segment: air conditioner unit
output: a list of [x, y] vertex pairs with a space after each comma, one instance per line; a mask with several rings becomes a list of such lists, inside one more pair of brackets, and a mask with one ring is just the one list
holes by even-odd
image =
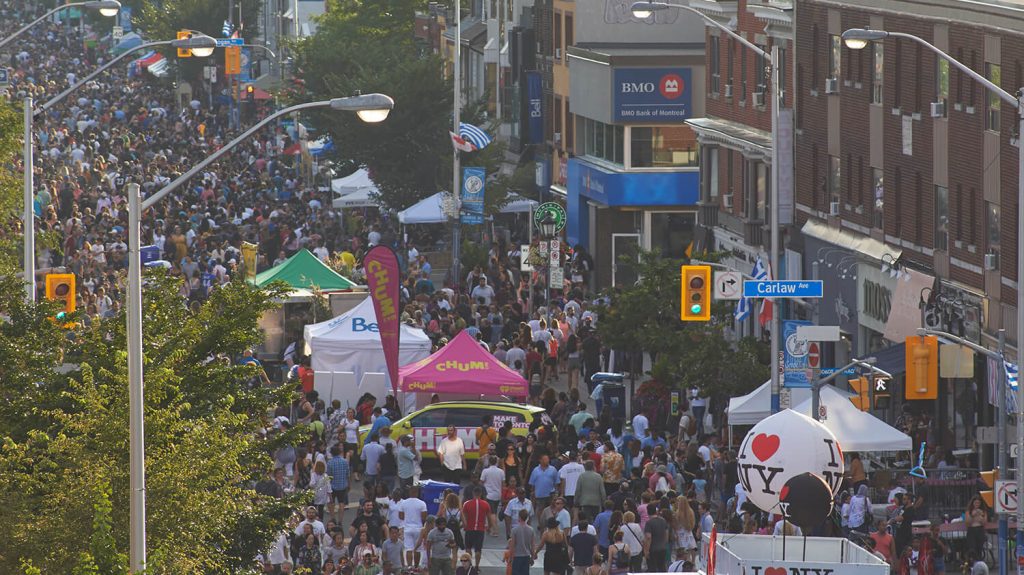
[[722, 196], [724, 208], [729, 209], [733, 209], [733, 196], [730, 192], [730, 194], [725, 194]]
[[765, 92], [753, 92], [753, 105], [756, 106], [761, 106], [761, 107], [765, 106]]
[[930, 116], [934, 118], [945, 117], [946, 111], [946, 104], [943, 100], [938, 102], [932, 102], [930, 105]]
[[726, 84], [724, 87], [724, 96], [727, 98], [732, 98], [733, 96], [733, 85], [731, 84]]
[[555, 145], [561, 144], [562, 136], [561, 132], [554, 132], [553, 137], [553, 141]]
[[994, 253], [989, 253], [984, 255], [984, 268], [987, 270], [995, 270], [997, 266], [998, 255]]
[[829, 211], [830, 216], [840, 216], [840, 202], [834, 201], [835, 202], [830, 202]]
[[839, 82], [837, 78], [827, 78], [825, 85], [825, 90], [826, 94], [839, 94]]

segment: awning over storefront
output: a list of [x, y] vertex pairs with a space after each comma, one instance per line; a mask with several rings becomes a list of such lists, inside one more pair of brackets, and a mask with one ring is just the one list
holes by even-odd
[[895, 246], [890, 246], [871, 237], [852, 233], [828, 226], [826, 223], [814, 220], [808, 220], [801, 229], [802, 233], [818, 239], [822, 241], [846, 248], [852, 251], [861, 253], [880, 261], [886, 256], [886, 261], [898, 261], [902, 253], [902, 249]]
[[769, 162], [772, 148], [772, 141], [770, 132], [759, 130], [737, 122], [710, 117], [686, 119], [686, 124], [690, 125], [698, 136], [698, 141], [703, 144], [716, 144], [740, 151], [747, 157], [764, 159]]
[[901, 342], [870, 354], [870, 356], [876, 358], [874, 366], [887, 372], [895, 376], [906, 372], [906, 347], [905, 343]]

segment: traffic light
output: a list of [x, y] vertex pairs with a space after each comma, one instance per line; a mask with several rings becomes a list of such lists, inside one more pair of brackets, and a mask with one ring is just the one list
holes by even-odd
[[47, 274], [45, 280], [45, 294], [47, 299], [64, 302], [64, 310], [58, 314], [57, 319], [62, 320], [65, 315], [73, 313], [76, 309], [76, 278], [74, 274], [67, 273], [65, 274]]
[[706, 265], [688, 265], [681, 268], [682, 283], [681, 304], [681, 321], [708, 321], [710, 317], [710, 309], [711, 299], [710, 295], [711, 283], [711, 267]]
[[979, 495], [990, 510], [994, 507], [994, 492], [993, 490], [995, 482], [999, 479], [999, 474], [998, 470], [992, 470], [988, 471], [983, 471], [979, 474], [982, 480], [989, 489], [979, 491]]
[[906, 338], [906, 365], [905, 400], [932, 400], [937, 399], [938, 385], [938, 342], [936, 336], [911, 336]]
[[870, 407], [870, 389], [871, 383], [868, 377], [863, 377], [850, 378], [848, 381], [851, 388], [857, 395], [850, 398], [853, 404], [862, 411], [867, 411]]
[[[192, 57], [192, 51], [187, 48], [177, 48], [177, 56], [180, 58], [187, 58]], [[183, 40], [188, 39], [192, 37], [192, 33], [189, 31], [177, 31], [177, 40]]]
[[251, 83], [246, 86], [246, 97], [249, 102], [252, 103], [255, 101], [255, 88]]
[[873, 407], [877, 410], [885, 410], [889, 408], [891, 403], [891, 395], [889, 389], [891, 381], [887, 378], [875, 376], [872, 380]]

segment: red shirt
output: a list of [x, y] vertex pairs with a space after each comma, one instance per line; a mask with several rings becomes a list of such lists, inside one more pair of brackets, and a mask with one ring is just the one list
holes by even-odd
[[463, 512], [465, 516], [465, 529], [468, 531], [483, 531], [486, 529], [487, 519], [491, 511], [488, 503], [482, 499], [475, 498], [466, 502], [463, 507]]
[[299, 377], [302, 384], [303, 393], [311, 393], [314, 389], [314, 370], [311, 369], [304, 366], [300, 366], [298, 372]]

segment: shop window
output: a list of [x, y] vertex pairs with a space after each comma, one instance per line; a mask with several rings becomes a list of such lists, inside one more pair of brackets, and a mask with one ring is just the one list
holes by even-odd
[[987, 212], [986, 219], [987, 243], [987, 254], [994, 255], [992, 269], [999, 269], [999, 260], [1001, 237], [1001, 206], [997, 203], [986, 202], [986, 208]]
[[935, 186], [935, 232], [934, 249], [939, 250], [948, 251], [948, 237], [949, 233], [948, 208], [948, 188], [943, 186]]
[[577, 128], [582, 137], [584, 155], [620, 165], [623, 163], [624, 127], [606, 124], [587, 118], [577, 117]]
[[[872, 62], [872, 82], [871, 103], [880, 105], [883, 101], [884, 71], [884, 43], [880, 41], [875, 41], [871, 43], [873, 55]], [[948, 64], [947, 66], [947, 74], [948, 72]]]
[[882, 169], [872, 168], [873, 211], [873, 228], [884, 230], [884, 172]]
[[686, 250], [693, 240], [696, 221], [696, 214], [692, 212], [652, 212], [650, 216], [650, 236], [651, 248], [659, 250], [663, 258], [680, 259], [686, 259]]
[[631, 167], [636, 168], [683, 167], [698, 165], [697, 156], [697, 142], [691, 129], [686, 126], [674, 126], [670, 127], [631, 127], [630, 143], [631, 147]]
[[[1000, 129], [1000, 117], [1001, 99], [999, 95], [990, 90], [986, 90], [987, 98], [987, 129], [998, 133]], [[1001, 86], [1001, 66], [997, 64], [987, 63], [986, 78], [997, 86]]]
[[936, 78], [936, 101], [943, 104], [943, 116], [948, 115], [945, 107], [949, 98], [949, 62], [941, 58], [936, 58], [937, 63]]

